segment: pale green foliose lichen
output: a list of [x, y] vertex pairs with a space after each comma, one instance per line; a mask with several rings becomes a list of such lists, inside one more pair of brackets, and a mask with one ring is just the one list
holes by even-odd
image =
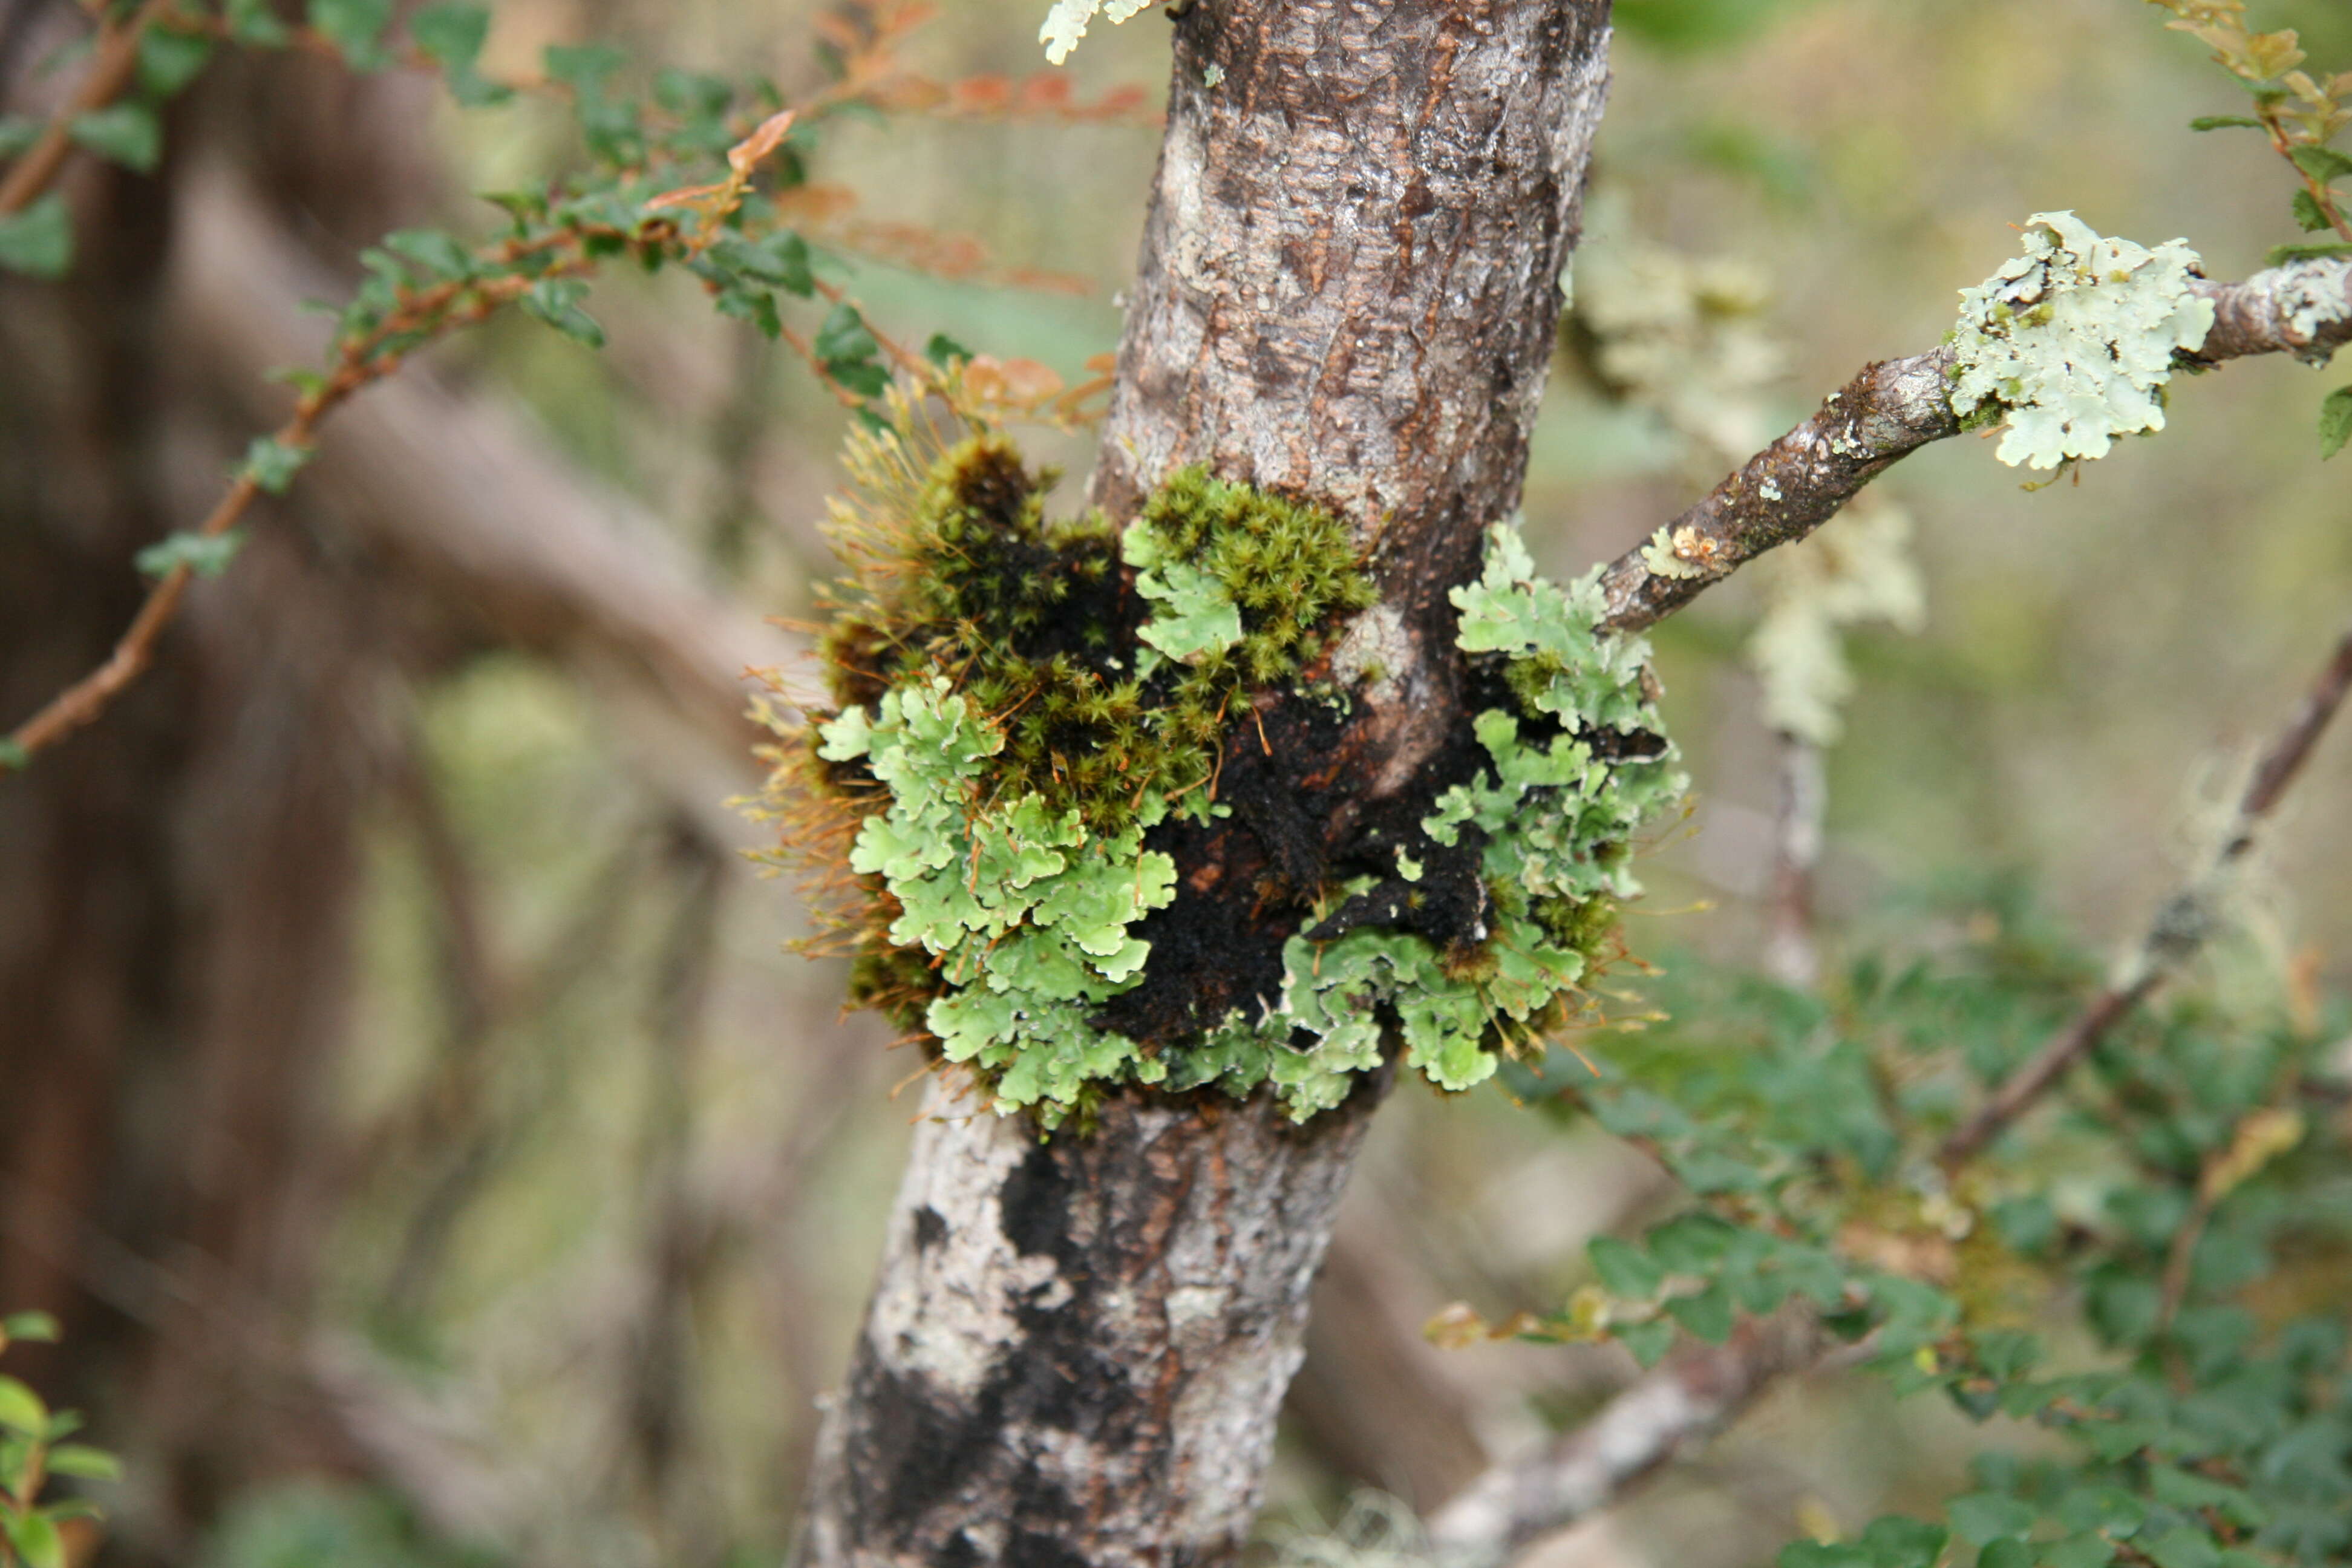
[[1112, 24], [1121, 23], [1142, 10], [1150, 0], [1056, 0], [1040, 28], [1039, 38], [1052, 65], [1062, 65], [1086, 34], [1092, 20], [1098, 15]]
[[2163, 428], [2162, 392], [2177, 353], [2200, 348], [2213, 323], [2213, 306], [2189, 287], [2200, 257], [2180, 239], [2149, 249], [2125, 239], [2100, 237], [2069, 212], [2038, 214], [2027, 221], [2025, 256], [2011, 260], [1980, 287], [1965, 290], [1954, 342], [1958, 373], [1951, 392], [1952, 408], [1964, 418], [1983, 407], [1999, 408], [2008, 426], [1996, 453], [2003, 463], [2043, 468], [2105, 455], [2116, 437]]
[[1129, 934], [1128, 926], [1173, 898], [1174, 864], [1168, 855], [1141, 849], [1142, 830], [1166, 814], [1164, 803], [1149, 800], [1135, 826], [1114, 836], [1090, 836], [1075, 809], [1054, 815], [1034, 793], [1005, 803], [986, 798], [986, 764], [1004, 745], [1003, 731], [977, 716], [942, 678], [885, 693], [877, 715], [854, 706], [820, 729], [820, 755], [832, 763], [861, 759], [890, 793], [891, 806], [863, 823], [850, 857], [853, 870], [882, 876], [903, 911], [889, 930], [892, 942], [933, 954], [950, 990], [930, 1002], [926, 1020], [948, 1058], [997, 1073], [1000, 1105], [1074, 1104], [1089, 1080], [1158, 1077], [1129, 1040], [1095, 1029], [1086, 1021], [1094, 1006], [1136, 984], [1150, 945]]
[[[1493, 529], [1481, 580], [1453, 593], [1465, 652], [1504, 654], [1528, 708], [1559, 721], [1559, 732], [1530, 740], [1518, 716], [1497, 709], [1480, 713], [1474, 727], [1492, 767], [1477, 780], [1448, 789], [1423, 826], [1440, 845], [1456, 845], [1466, 825], [1486, 836], [1481, 868], [1493, 901], [1486, 964], [1464, 973], [1426, 940], [1412, 933], [1359, 928], [1326, 944], [1294, 936], [1285, 949], [1286, 982], [1280, 1007], [1254, 1024], [1236, 1016], [1168, 1079], [1171, 1089], [1218, 1081], [1237, 1094], [1268, 1080], [1293, 1116], [1301, 1120], [1344, 1099], [1356, 1074], [1378, 1065], [1382, 1010], [1396, 1017], [1407, 1064], [1446, 1090], [1464, 1090], [1492, 1076], [1500, 1062], [1494, 1042], [1524, 1034], [1586, 974], [1584, 955], [1555, 940], [1533, 911], [1547, 900], [1577, 905], [1638, 895], [1625, 845], [1641, 823], [1679, 797], [1687, 784], [1642, 687], [1646, 642], [1597, 631], [1604, 611], [1598, 570], [1566, 589], [1538, 577], [1516, 529]], [[1652, 742], [1643, 756], [1604, 760], [1592, 742], [1603, 732]]]
[[1663, 525], [1642, 546], [1641, 558], [1645, 568], [1654, 576], [1677, 579], [1696, 579], [1706, 574], [1703, 567], [1682, 557], [1677, 552], [1670, 528]]
[[1153, 529], [1131, 525], [1121, 534], [1122, 560], [1139, 570], [1136, 590], [1154, 609], [1139, 635], [1141, 641], [1178, 662], [1191, 665], [1239, 645], [1244, 635], [1239, 607], [1222, 578], [1198, 563], [1174, 558], [1164, 537]]

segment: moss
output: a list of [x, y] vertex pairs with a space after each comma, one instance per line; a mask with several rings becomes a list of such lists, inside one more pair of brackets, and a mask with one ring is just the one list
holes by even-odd
[[1186, 468], [1150, 499], [1124, 538], [1126, 561], [1183, 574], [1192, 598], [1232, 619], [1236, 635], [1181, 660], [1146, 642], [1173, 595], [1145, 570], [1131, 589], [1122, 573], [1122, 536], [1097, 514], [1057, 523], [1044, 517], [1044, 500], [1057, 476], [1026, 468], [1009, 437], [988, 431], [961, 440], [933, 464], [899, 532], [898, 557], [865, 574], [861, 593], [837, 612], [821, 644], [834, 696], [844, 706], [872, 704], [891, 686], [926, 669], [943, 673], [1005, 732], [992, 788], [1041, 796], [1053, 810], [1076, 809], [1091, 830], [1115, 833], [1133, 825], [1148, 791], [1176, 800], [1208, 783], [1226, 721], [1249, 691], [1286, 680], [1315, 647], [1318, 626], [1373, 602], [1344, 527], [1325, 511]]
[[[1595, 580], [1564, 590], [1537, 578], [1514, 531], [1496, 530], [1481, 580], [1454, 592], [1471, 687], [1487, 701], [1388, 824], [1335, 859], [1319, 826], [1328, 810], [1298, 784], [1346, 728], [1296, 682], [1347, 618], [1375, 602], [1345, 526], [1324, 510], [1190, 468], [1172, 477], [1121, 531], [1093, 516], [1054, 522], [1043, 509], [1054, 476], [1028, 468], [1005, 437], [983, 430], [913, 459], [906, 432], [854, 452], [868, 498], [837, 512], [837, 534], [856, 574], [822, 642], [836, 703], [786, 769], [828, 806], [803, 818], [861, 899], [851, 994], [983, 1076], [1003, 1109], [1029, 1108], [1049, 1125], [1084, 1113], [1108, 1085], [1274, 1089], [1300, 1119], [1341, 1100], [1394, 1030], [1411, 1064], [1445, 1089], [1465, 1089], [1562, 1017], [1612, 937], [1617, 902], [1635, 892], [1624, 847], [1634, 825], [1681, 785], [1642, 686], [1643, 644], [1599, 635]], [[1184, 904], [1178, 863], [1231, 875]], [[1238, 832], [1255, 846], [1238, 858], [1218, 847]], [[1276, 963], [1279, 967], [1237, 989], [1233, 973]]]

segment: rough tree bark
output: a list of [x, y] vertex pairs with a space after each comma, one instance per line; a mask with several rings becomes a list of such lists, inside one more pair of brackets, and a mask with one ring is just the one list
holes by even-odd
[[[1327, 844], [1343, 838], [1359, 815], [1404, 792], [1464, 718], [1446, 590], [1473, 574], [1483, 530], [1516, 506], [1606, 81], [1607, 0], [1208, 0], [1177, 21], [1169, 121], [1093, 496], [1116, 519], [1174, 468], [1203, 460], [1221, 475], [1318, 500], [1350, 522], [1379, 581], [1383, 681], [1360, 700], [1309, 799]], [[936, 1083], [892, 1221], [876, 1297], [820, 1445], [798, 1556], [806, 1564], [1206, 1565], [1234, 1561], [1250, 1528], [1282, 1391], [1297, 1363], [1307, 1291], [1380, 1084], [1295, 1130], [1269, 1104], [1115, 1099], [1092, 1131], [1053, 1136], [988, 1114]], [[1236, 882], [1274, 851], [1240, 821], [1183, 847], [1178, 873], [1192, 887]]]

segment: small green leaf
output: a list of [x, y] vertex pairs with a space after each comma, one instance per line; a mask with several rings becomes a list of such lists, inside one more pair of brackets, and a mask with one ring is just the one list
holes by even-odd
[[150, 26], [140, 36], [137, 64], [137, 79], [142, 92], [152, 99], [166, 99], [184, 89], [200, 73], [210, 58], [214, 42], [207, 34], [175, 31], [163, 26]]
[[839, 303], [830, 311], [819, 330], [814, 343], [815, 354], [824, 361], [852, 361], [871, 358], [879, 347], [856, 309], [846, 303]]
[[465, 278], [473, 271], [473, 258], [454, 237], [441, 231], [429, 229], [398, 230], [384, 237], [384, 248], [415, 264], [436, 280], [448, 280]]
[[7, 1340], [32, 1342], [57, 1342], [60, 1337], [60, 1328], [55, 1317], [45, 1311], [32, 1311], [11, 1315], [0, 1321], [0, 1335]]
[[971, 351], [946, 333], [935, 332], [927, 342], [923, 352], [929, 361], [943, 370], [957, 359], [968, 361], [973, 357]]
[[2200, 1530], [2179, 1527], [2146, 1542], [2143, 1551], [2161, 1568], [2220, 1568], [2221, 1550], [2210, 1535]]
[[2288, 156], [2300, 171], [2325, 184], [2352, 174], [2352, 158], [2330, 147], [2315, 145], [2307, 145], [2294, 148]]
[[2030, 1568], [2033, 1562], [2032, 1549], [2022, 1539], [2006, 1537], [1990, 1542], [1983, 1546], [1977, 1560], [1977, 1568]]
[[27, 116], [15, 115], [0, 115], [0, 158], [14, 158], [29, 150], [39, 139], [45, 129], [44, 122]]
[[290, 32], [274, 13], [268, 0], [226, 0], [226, 16], [230, 35], [235, 41], [250, 47], [273, 48], [284, 47], [290, 39]]
[[2298, 261], [2352, 255], [2352, 243], [2339, 241], [2313, 244], [2290, 244], [2273, 247], [2266, 257], [2265, 266], [2277, 267]]
[[37, 1437], [47, 1430], [49, 1419], [48, 1408], [31, 1389], [20, 1381], [0, 1374], [0, 1426]]
[[445, 0], [421, 8], [409, 18], [409, 35], [418, 48], [446, 70], [468, 70], [476, 66], [488, 33], [491, 16], [486, 8], [457, 0]]
[[150, 577], [162, 578], [184, 566], [195, 576], [211, 579], [223, 574], [244, 545], [243, 531], [234, 529], [211, 537], [185, 531], [173, 532], [156, 543], [140, 551], [133, 560], [138, 570]]
[[824, 368], [828, 378], [846, 390], [860, 397], [870, 398], [880, 396], [890, 385], [889, 374], [881, 366], [870, 360], [835, 360], [825, 362]]
[[1605, 1289], [1617, 1297], [1639, 1300], [1653, 1296], [1664, 1283], [1664, 1270], [1643, 1250], [1621, 1239], [1604, 1237], [1596, 1238], [1588, 1245], [1588, 1252], [1599, 1279]]
[[2344, 448], [2348, 440], [2352, 440], [2352, 385], [2331, 392], [2322, 403], [2319, 422], [2319, 431], [2323, 459], [2332, 457]]
[[1934, 1568], [1949, 1537], [1945, 1527], [1899, 1515], [1889, 1515], [1873, 1521], [1864, 1531], [1859, 1542], [1874, 1568]]
[[154, 110], [145, 103], [127, 101], [78, 115], [71, 123], [72, 138], [88, 151], [142, 174], [152, 173], [160, 160], [162, 149], [162, 125]]
[[29, 766], [30, 754], [23, 745], [12, 738], [0, 738], [0, 771], [22, 773]]
[[524, 298], [521, 303], [528, 313], [567, 336], [593, 349], [601, 349], [606, 342], [603, 328], [579, 306], [588, 292], [587, 285], [578, 279], [541, 279]]
[[283, 443], [272, 436], [254, 438], [237, 472], [238, 476], [250, 478], [260, 489], [271, 495], [284, 495], [298, 472], [312, 458], [314, 449]]
[[1719, 1285], [1696, 1293], [1674, 1297], [1664, 1302], [1664, 1310], [1695, 1336], [1711, 1344], [1722, 1344], [1729, 1338], [1734, 1323], [1734, 1312], [1727, 1292]]
[[55, 1474], [86, 1479], [110, 1481], [121, 1479], [121, 1468], [119, 1459], [106, 1451], [84, 1445], [67, 1443], [50, 1448], [47, 1458], [47, 1468]]
[[62, 1537], [49, 1519], [40, 1512], [25, 1512], [6, 1519], [5, 1531], [10, 1543], [26, 1568], [66, 1568], [67, 1559]]
[[2104, 1535], [2091, 1531], [2038, 1547], [2038, 1561], [2042, 1568], [2103, 1568], [2114, 1559], [2115, 1544]]
[[2228, 128], [2240, 128], [2264, 129], [2263, 121], [2250, 117], [2218, 115], [2198, 117], [2189, 121], [2191, 131], [2201, 132]]
[[2308, 189], [2298, 189], [2294, 193], [2291, 204], [2293, 214], [2299, 226], [2306, 232], [2315, 232], [2331, 229], [2332, 221]]
[[1674, 1324], [1662, 1320], [1614, 1327], [1612, 1331], [1613, 1337], [1632, 1353], [1638, 1364], [1645, 1370], [1655, 1366], [1671, 1348], [1675, 1335]]
[[363, 71], [378, 70], [390, 62], [380, 42], [392, 18], [392, 0], [309, 0], [309, 22], [335, 47], [352, 68]]
[[419, 49], [441, 67], [452, 94], [462, 107], [490, 107], [506, 101], [513, 96], [510, 89], [481, 79], [476, 67], [490, 26], [490, 14], [483, 7], [456, 0], [447, 0], [418, 9], [408, 20], [410, 37]]
[[1705, 1274], [1724, 1256], [1731, 1242], [1732, 1227], [1710, 1215], [1693, 1213], [1664, 1222], [1648, 1233], [1647, 1241], [1653, 1256], [1671, 1273]]
[[2032, 1507], [2015, 1498], [1990, 1492], [1977, 1492], [1953, 1498], [1947, 1503], [1947, 1513], [1953, 1531], [1970, 1544], [1983, 1546], [2005, 1537], [2021, 1537], [2032, 1528], [2037, 1516]]

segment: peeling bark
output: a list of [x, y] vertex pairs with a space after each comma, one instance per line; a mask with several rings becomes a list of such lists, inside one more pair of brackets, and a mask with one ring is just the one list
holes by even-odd
[[[1352, 526], [1384, 596], [1371, 625], [1386, 672], [1310, 760], [1267, 754], [1303, 784], [1289, 825], [1244, 822], [1180, 846], [1180, 884], [1246, 889], [1254, 865], [1286, 863], [1274, 834], [1319, 837], [1327, 868], [1376, 800], [1398, 810], [1466, 719], [1447, 590], [1473, 574], [1484, 530], [1517, 506], [1606, 74], [1606, 0], [1204, 0], [1176, 24], [1171, 112], [1093, 497], [1115, 519], [1187, 463], [1325, 505]], [[1114, 1095], [1093, 1127], [1038, 1141], [1032, 1128], [935, 1100], [902, 1188], [873, 1306], [820, 1446], [798, 1560], [813, 1568], [927, 1564], [1210, 1565], [1234, 1562], [1250, 1528], [1283, 1389], [1298, 1363], [1307, 1294], [1349, 1166], [1385, 1081], [1368, 1081], [1347, 1105], [1294, 1129], [1269, 1102]], [[1294, 732], [1270, 707], [1237, 736], [1228, 762]]]

